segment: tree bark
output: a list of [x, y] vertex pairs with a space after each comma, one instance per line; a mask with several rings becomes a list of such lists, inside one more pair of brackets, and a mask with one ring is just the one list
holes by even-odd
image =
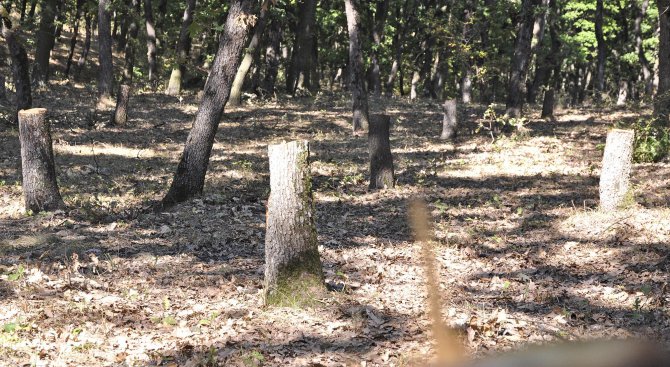
[[233, 79], [240, 62], [240, 56], [249, 32], [249, 24], [248, 19], [252, 16], [251, 11], [257, 1], [251, 0], [234, 0], [230, 6], [224, 29], [219, 41], [219, 48], [204, 89], [204, 95], [191, 130], [188, 137], [176, 172], [169, 190], [163, 200], [163, 205], [169, 205], [186, 200], [202, 192], [209, 159], [215, 136], [226, 103], [228, 99]]
[[384, 31], [389, 5], [389, 0], [377, 0], [376, 9], [373, 21], [372, 33], [371, 33], [374, 46], [371, 55], [371, 87], [372, 91], [375, 96], [380, 96], [382, 91], [381, 77], [380, 72], [380, 54], [384, 35]]
[[627, 80], [622, 78], [619, 82], [619, 87], [617, 100], [616, 105], [619, 106], [625, 106], [627, 101], [629, 85]]
[[527, 74], [527, 69], [531, 54], [532, 33], [535, 19], [534, 12], [537, 6], [541, 4], [541, 0], [523, 0], [521, 12], [521, 22], [515, 43], [513, 56], [511, 62], [511, 69], [508, 90], [506, 108], [506, 114], [511, 117], [520, 117], [523, 111], [523, 106], [526, 95], [525, 90], [525, 82]]
[[309, 165], [309, 149], [307, 141], [270, 145], [268, 149], [270, 168], [270, 195], [268, 201], [266, 221], [265, 258], [265, 303], [269, 305], [302, 307], [314, 305], [325, 293], [324, 277], [318, 247], [314, 208], [311, 189], [311, 181]]
[[165, 94], [172, 95], [179, 95], [181, 92], [181, 82], [186, 70], [186, 62], [190, 53], [191, 43], [191, 37], [189, 31], [189, 29], [193, 21], [193, 17], [196, 5], [196, 0], [188, 0], [186, 8], [183, 15], [180, 33], [176, 48], [177, 64], [172, 71], [167, 89]]
[[604, 11], [603, 0], [597, 0], [596, 5], [595, 32], [597, 43], [597, 55], [596, 76], [594, 92], [594, 100], [597, 102], [601, 101], [605, 86], [605, 74], [606, 52], [606, 48], [603, 31], [603, 25]]
[[345, 5], [348, 31], [349, 35], [349, 67], [350, 87], [352, 95], [353, 127], [353, 131], [355, 134], [359, 131], [368, 127], [368, 106], [367, 93], [365, 89], [365, 84], [363, 68], [363, 57], [361, 47], [361, 38], [360, 5], [359, 0], [345, 0]]
[[370, 163], [370, 180], [369, 189], [378, 189], [393, 188], [395, 183], [393, 159], [390, 147], [390, 119], [389, 115], [375, 114], [370, 117], [370, 125], [368, 135], [368, 140]]
[[144, 0], [144, 9], [145, 19], [147, 38], [146, 42], [147, 48], [147, 59], [149, 67], [149, 72], [148, 77], [150, 81], [154, 81], [157, 77], [157, 62], [156, 58], [157, 50], [157, 45], [156, 30], [154, 26], [154, 20], [151, 0]]
[[551, 41], [551, 48], [547, 58], [546, 57], [543, 67], [547, 69], [548, 75], [544, 83], [545, 89], [541, 118], [553, 118], [554, 114], [555, 97], [555, 93], [561, 89], [561, 69], [562, 59], [560, 55], [561, 45], [558, 26], [559, 12], [557, 5], [557, 0], [550, 0], [549, 5], [549, 33]]
[[13, 81], [15, 88], [15, 97], [16, 109], [14, 113], [13, 120], [18, 124], [18, 111], [31, 108], [32, 106], [32, 99], [29, 68], [29, 60], [18, 30], [13, 29], [11, 21], [8, 17], [1, 17], [2, 23], [0, 26], [2, 29], [2, 34], [7, 44], [10, 55]]
[[99, 54], [99, 60], [100, 68], [98, 82], [98, 94], [100, 100], [111, 98], [113, 90], [113, 71], [112, 48], [112, 43], [110, 27], [111, 27], [110, 12], [111, 0], [99, 0], [98, 13], [98, 32]]
[[263, 92], [268, 95], [272, 95], [275, 93], [276, 83], [280, 62], [281, 25], [281, 22], [275, 19], [271, 19], [269, 25], [267, 35], [267, 45], [265, 53], [266, 73], [262, 85]]
[[[461, 99], [464, 104], [470, 104], [472, 99], [472, 80], [471, 60], [465, 58], [462, 65], [461, 92]], [[465, 7], [463, 15], [463, 26], [462, 30], [463, 42], [466, 47], [469, 42], [471, 37], [471, 19], [472, 11], [469, 6]]]
[[[658, 83], [656, 99], [654, 106], [654, 113], [666, 119], [670, 111], [670, 22], [670, 0], [657, 0], [657, 5], [659, 13], [659, 35], [658, 58]], [[663, 122], [667, 125], [667, 119]]]
[[645, 93], [646, 96], [651, 96], [653, 91], [652, 74], [649, 61], [646, 56], [643, 43], [641, 27], [643, 20], [646, 16], [649, 3], [649, 0], [643, 0], [636, 17], [634, 25], [635, 43], [636, 51], [640, 64]]
[[22, 171], [25, 208], [35, 213], [42, 211], [49, 211], [64, 208], [65, 206], [58, 189], [49, 123], [46, 118], [46, 109], [38, 108], [34, 109], [24, 110], [19, 111], [19, 134], [21, 146]]
[[127, 115], [128, 111], [129, 100], [131, 92], [131, 86], [123, 84], [119, 86], [119, 90], [117, 94], [117, 97], [115, 110], [111, 117], [110, 125], [125, 125], [128, 119]]
[[444, 140], [453, 140], [457, 135], [458, 122], [457, 115], [457, 103], [456, 99], [449, 99], [444, 102], [443, 106], [443, 126], [441, 136], [440, 138]]
[[267, 15], [267, 11], [265, 7], [262, 7], [258, 18], [254, 27], [254, 31], [250, 41], [246, 48], [246, 51], [235, 76], [231, 89], [230, 97], [228, 101], [228, 106], [237, 106], [241, 104], [242, 89], [244, 82], [249, 71], [260, 50], [260, 41], [265, 29]]
[[77, 0], [76, 5], [75, 14], [73, 20], [72, 31], [72, 35], [70, 39], [70, 46], [68, 55], [66, 63], [66, 67], [64, 72], [66, 79], [69, 75], [76, 47], [76, 43], [79, 32], [79, 28], [80, 18], [82, 7], [84, 3], [84, 0]]
[[632, 167], [632, 160], [634, 140], [634, 131], [614, 129], [608, 133], [602, 164], [599, 192], [600, 194], [600, 208], [604, 211], [611, 211], [619, 209], [631, 199], [630, 186], [630, 175]]
[[139, 31], [139, 24], [138, 20], [141, 12], [141, 8], [139, 0], [131, 0], [129, 11], [130, 18], [128, 28], [128, 37], [125, 44], [123, 80], [124, 83], [131, 84], [133, 79], [134, 73], [135, 56], [137, 44], [137, 40]]
[[49, 75], [49, 66], [50, 54], [55, 42], [55, 34], [56, 28], [55, 24], [56, 10], [58, 4], [58, 0], [45, 0], [41, 3], [40, 22], [37, 34], [37, 43], [35, 55], [35, 63], [33, 69], [33, 80], [37, 83], [43, 85], [47, 83]]
[[88, 14], [84, 16], [85, 20], [85, 37], [84, 44], [82, 48], [82, 52], [78, 60], [77, 65], [77, 73], [80, 73], [84, 66], [90, 49], [92, 32], [92, 15]]
[[314, 40], [316, 29], [315, 29], [317, 0], [303, 0], [298, 2], [298, 18], [299, 22], [296, 31], [295, 41], [293, 51], [291, 57], [290, 69], [287, 78], [287, 82], [288, 92], [293, 94], [300, 89], [306, 89], [312, 92], [316, 92], [317, 81], [311, 79], [315, 65], [313, 50]]

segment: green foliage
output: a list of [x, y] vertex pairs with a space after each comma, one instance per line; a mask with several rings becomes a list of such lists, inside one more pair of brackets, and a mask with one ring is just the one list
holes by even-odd
[[244, 365], [248, 367], [259, 367], [263, 365], [264, 357], [262, 353], [256, 350], [253, 350], [247, 354], [242, 358]]
[[670, 133], [667, 127], [662, 126], [657, 119], [639, 119], [632, 127], [635, 132], [635, 136], [634, 151], [633, 155], [634, 161], [639, 163], [646, 162], [656, 162], [662, 159], [667, 155], [670, 148]]
[[24, 267], [21, 263], [17, 268], [17, 269], [11, 272], [7, 275], [7, 279], [10, 281], [15, 281], [19, 280], [24, 277], [25, 269]]

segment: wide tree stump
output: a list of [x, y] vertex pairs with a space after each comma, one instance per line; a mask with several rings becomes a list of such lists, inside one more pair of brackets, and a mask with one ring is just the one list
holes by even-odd
[[634, 131], [615, 129], [608, 133], [602, 164], [599, 193], [600, 193], [600, 204], [601, 210], [609, 211], [618, 209], [624, 205], [627, 200], [630, 200], [630, 175], [632, 167], [632, 160], [634, 141]]
[[58, 189], [56, 178], [51, 136], [49, 123], [46, 118], [47, 110], [43, 108], [27, 109], [18, 112], [19, 126], [19, 135], [21, 146], [22, 169], [24, 198], [26, 210], [34, 212], [47, 211], [63, 208], [65, 206]]
[[321, 261], [318, 248], [309, 164], [309, 147], [306, 141], [269, 145], [270, 182], [271, 190], [268, 202], [266, 225], [265, 256], [265, 303], [269, 305], [292, 306], [300, 307], [313, 305], [324, 293], [325, 287]]
[[381, 114], [375, 114], [370, 116], [368, 138], [370, 165], [370, 183], [369, 188], [374, 189], [393, 188], [395, 181], [393, 159], [390, 147], [389, 133], [390, 127], [390, 116]]
[[117, 94], [116, 107], [113, 113], [111, 118], [110, 125], [125, 125], [128, 119], [127, 115], [130, 95], [131, 93], [131, 87], [124, 84], [119, 86], [119, 90]]
[[451, 99], [445, 101], [443, 105], [443, 126], [441, 136], [440, 138], [446, 140], [452, 140], [456, 137], [457, 133], [458, 122], [457, 117], [457, 103], [456, 99]]

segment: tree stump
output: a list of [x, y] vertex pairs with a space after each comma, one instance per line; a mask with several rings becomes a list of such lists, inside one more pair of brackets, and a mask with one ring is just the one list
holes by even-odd
[[441, 136], [440, 138], [446, 140], [452, 140], [456, 137], [457, 133], [458, 122], [457, 117], [457, 103], [456, 99], [449, 99], [444, 102], [443, 106], [443, 126]]
[[606, 211], [617, 210], [626, 204], [630, 199], [630, 176], [632, 165], [632, 160], [634, 141], [634, 130], [626, 130], [614, 129], [608, 133], [602, 164], [599, 193], [600, 193], [600, 204], [601, 210]]
[[370, 183], [369, 188], [374, 189], [393, 188], [395, 180], [394, 174], [393, 159], [390, 147], [389, 135], [390, 125], [390, 116], [381, 114], [375, 114], [370, 116], [368, 139], [370, 163]]
[[325, 288], [321, 262], [318, 248], [309, 164], [309, 152], [308, 141], [277, 144], [269, 146], [270, 181], [271, 191], [268, 202], [266, 225], [265, 256], [265, 304], [270, 305], [303, 307], [313, 305], [323, 295]]
[[542, 109], [541, 118], [552, 118], [554, 115], [555, 93], [553, 89], [549, 89], [545, 91]]
[[116, 106], [114, 111], [111, 117], [110, 125], [125, 125], [127, 122], [127, 114], [130, 94], [131, 92], [131, 86], [123, 84], [119, 86], [119, 90], [117, 94]]
[[22, 170], [24, 198], [26, 210], [30, 210], [34, 212], [47, 211], [63, 208], [65, 206], [57, 186], [50, 128], [46, 115], [47, 110], [42, 108], [36, 108], [27, 110], [22, 110], [18, 112], [19, 126], [19, 135], [21, 146]]

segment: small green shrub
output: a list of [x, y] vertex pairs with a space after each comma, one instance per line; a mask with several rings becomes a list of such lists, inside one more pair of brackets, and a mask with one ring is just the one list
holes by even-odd
[[632, 127], [635, 132], [635, 137], [633, 158], [635, 162], [640, 163], [658, 162], [667, 155], [670, 148], [670, 133], [667, 128], [661, 125], [657, 119], [639, 119]]

